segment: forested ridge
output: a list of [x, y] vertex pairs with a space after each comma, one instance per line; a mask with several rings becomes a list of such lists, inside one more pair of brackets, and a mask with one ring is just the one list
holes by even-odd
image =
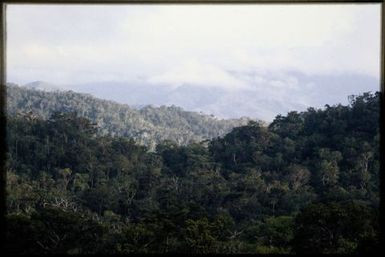
[[246, 125], [237, 127], [224, 136], [184, 145], [169, 140], [159, 141], [154, 152], [127, 136], [99, 135], [97, 125], [77, 112], [53, 112], [47, 120], [27, 113], [23, 116], [9, 115], [7, 122], [7, 208], [6, 212], [7, 230], [6, 251], [16, 253], [200, 253], [360, 253], [375, 252], [380, 249], [379, 232], [379, 174], [380, 168], [379, 133], [380, 92], [350, 97], [350, 105], [326, 105], [324, 109], [309, 108], [306, 112], [289, 112], [286, 116], [278, 115], [269, 126], [251, 121]]
[[10, 115], [23, 114], [31, 112], [36, 116], [40, 118], [47, 119], [55, 112], [76, 112], [79, 116], [87, 118], [98, 125], [98, 135], [106, 135], [128, 137], [133, 138], [138, 144], [147, 145], [152, 151], [158, 143], [164, 140], [171, 140], [176, 142], [181, 145], [185, 145], [192, 142], [196, 142], [221, 136], [227, 133], [234, 127], [248, 124], [248, 119], [244, 118], [238, 119], [218, 119], [212, 116], [193, 112], [184, 111], [182, 108], [174, 106], [162, 106], [158, 107], [146, 106], [140, 109], [136, 109], [124, 104], [120, 104], [115, 102], [96, 98], [88, 94], [83, 94], [70, 91], [56, 91], [50, 92], [22, 87], [10, 83], [7, 87], [7, 113]]

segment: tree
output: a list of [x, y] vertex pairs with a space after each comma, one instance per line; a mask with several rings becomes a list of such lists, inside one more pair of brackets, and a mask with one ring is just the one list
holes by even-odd
[[319, 158], [316, 165], [317, 179], [316, 183], [319, 184], [321, 188], [326, 188], [337, 184], [339, 176], [339, 169], [338, 162], [341, 161], [342, 157], [341, 153], [338, 151], [330, 151], [330, 149], [323, 148], [318, 151]]
[[192, 220], [190, 219], [186, 221], [186, 231], [185, 237], [186, 245], [187, 249], [193, 253], [206, 254], [211, 252], [215, 252], [215, 245], [217, 240], [214, 236], [212, 232], [213, 226], [206, 218], [204, 218], [197, 220]]
[[321, 203], [317, 204], [312, 204], [307, 207], [296, 217], [295, 224], [295, 230], [293, 244], [293, 249], [295, 253], [347, 253], [351, 254], [357, 251], [359, 245], [363, 244], [367, 240], [371, 240], [378, 235], [378, 218], [375, 209], [361, 204], [353, 203], [344, 204], [332, 203], [325, 204]]

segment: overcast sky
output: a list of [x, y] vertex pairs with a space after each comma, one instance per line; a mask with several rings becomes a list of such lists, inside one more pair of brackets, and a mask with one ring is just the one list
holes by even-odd
[[257, 5], [165, 5], [72, 5], [7, 5], [7, 82], [25, 83], [40, 80], [56, 83], [77, 83], [97, 81], [131, 81], [139, 78], [154, 83], [178, 84], [183, 83], [218, 85], [229, 88], [248, 87], [247, 83], [232, 76], [228, 71], [280, 71], [293, 70], [313, 74], [360, 73], [378, 78], [380, 73], [380, 4], [365, 4]]

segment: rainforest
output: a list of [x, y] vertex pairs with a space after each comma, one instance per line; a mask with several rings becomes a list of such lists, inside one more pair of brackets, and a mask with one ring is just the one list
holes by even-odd
[[[254, 120], [219, 121], [209, 117], [164, 107], [137, 111], [72, 93], [45, 93], [8, 87], [6, 134], [6, 251], [15, 254], [64, 254], [215, 253], [246, 253], [250, 254], [273, 253], [335, 253], [358, 254], [375, 252], [380, 249], [379, 203], [380, 167], [380, 92], [350, 96], [348, 105], [337, 104], [318, 109], [310, 108], [302, 112], [293, 111], [278, 116], [269, 124]], [[72, 99], [70, 103], [59, 103], [57, 99]], [[132, 122], [128, 125], [131, 117], [141, 122]]]

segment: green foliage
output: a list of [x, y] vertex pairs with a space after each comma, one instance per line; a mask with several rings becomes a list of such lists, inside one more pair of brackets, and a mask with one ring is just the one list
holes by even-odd
[[347, 204], [335, 203], [321, 204], [323, 203], [308, 205], [296, 219], [296, 228], [294, 242], [294, 250], [298, 253], [346, 253], [350, 254], [356, 252], [359, 245], [374, 239], [378, 236], [378, 215], [375, 210], [364, 205], [352, 202]]
[[121, 136], [132, 138], [138, 143], [147, 146], [153, 151], [157, 144], [165, 140], [171, 140], [176, 142], [181, 145], [185, 145], [192, 142], [197, 142], [226, 134], [234, 127], [247, 124], [248, 119], [235, 119], [229, 120], [217, 119], [211, 116], [185, 111], [178, 107], [173, 106], [169, 107], [163, 106], [156, 108], [151, 106], [147, 106], [139, 110], [132, 108], [127, 105], [105, 100], [95, 98], [90, 95], [77, 93], [71, 91], [61, 92], [48, 92], [20, 87], [13, 85], [7, 85], [7, 113], [11, 115], [18, 115], [33, 119], [40, 118], [47, 119], [56, 113], [76, 113], [80, 116], [89, 119], [92, 125], [97, 125], [98, 129], [98, 134], [102, 135]]
[[207, 218], [203, 218], [195, 221], [190, 219], [186, 221], [186, 233], [185, 237], [187, 249], [193, 253], [201, 253], [199, 254], [209, 253], [215, 246], [216, 238], [212, 234], [212, 229], [213, 229], [212, 225], [208, 222]]
[[[54, 112], [43, 119], [30, 113], [8, 116], [7, 123], [7, 251], [14, 253], [32, 254], [55, 253], [65, 254], [112, 253], [280, 253], [363, 253], [379, 248], [378, 208], [379, 200], [379, 94], [366, 94], [352, 98], [350, 106], [327, 106], [322, 110], [309, 109], [305, 112], [291, 112], [286, 116], [279, 116], [267, 127], [257, 122], [235, 128], [223, 137], [217, 137], [221, 130], [215, 127], [218, 133], [213, 140], [184, 144], [170, 140], [170, 136], [159, 138], [150, 133], [151, 140], [158, 142], [151, 152], [138, 137], [126, 134], [104, 135], [100, 131], [107, 123], [98, 128], [93, 122], [109, 117], [109, 122], [118, 128], [111, 116], [117, 106], [109, 102], [99, 102], [87, 96], [69, 93], [56, 93], [27, 92], [17, 87], [11, 94], [11, 102], [22, 95], [26, 102], [47, 115], [48, 111], [36, 107], [34, 101], [42, 96], [51, 97], [40, 105], [48, 108], [68, 102], [79, 112]], [[154, 109], [141, 110], [164, 127], [175, 121], [169, 116], [163, 116]], [[183, 116], [202, 129], [203, 123], [175, 107], [169, 109], [161, 107], [162, 112]], [[140, 122], [128, 110], [116, 113], [128, 124]], [[101, 105], [107, 112], [96, 111]], [[9, 113], [17, 107], [11, 103]], [[180, 119], [177, 124], [188, 126]]]
[[14, 253], [52, 254], [61, 253], [93, 253], [101, 251], [100, 244], [102, 237], [105, 232], [104, 228], [96, 222], [82, 217], [75, 213], [67, 212], [60, 209], [52, 208], [45, 208], [32, 213], [32, 215], [28, 218], [22, 215], [8, 215], [7, 220], [7, 251]]

